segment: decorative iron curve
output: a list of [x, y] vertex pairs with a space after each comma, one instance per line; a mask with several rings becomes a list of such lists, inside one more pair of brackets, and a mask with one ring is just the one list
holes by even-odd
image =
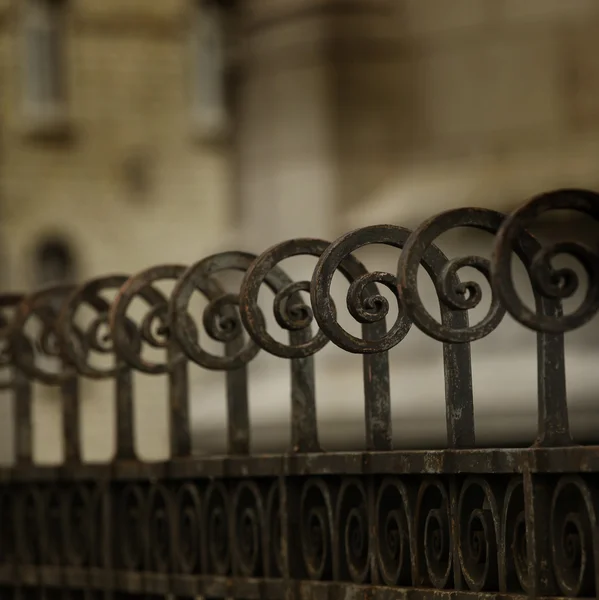
[[[576, 242], [561, 242], [545, 248], [527, 230], [533, 220], [550, 211], [570, 209], [599, 220], [599, 195], [586, 190], [560, 190], [538, 196], [508, 216], [487, 209], [465, 208], [439, 214], [412, 231], [390, 225], [368, 227], [349, 233], [331, 243], [314, 239], [291, 240], [274, 246], [258, 257], [240, 252], [223, 252], [187, 266], [159, 265], [138, 274], [101, 277], [75, 287], [55, 287], [25, 295], [0, 296], [2, 366], [10, 375], [1, 385], [15, 396], [16, 465], [0, 469], [0, 588], [7, 594], [27, 593], [35, 597], [63, 589], [131, 594], [250, 598], [354, 596], [386, 597], [391, 588], [406, 589], [415, 597], [474, 595], [596, 597], [599, 592], [599, 448], [573, 445], [568, 426], [563, 334], [588, 323], [599, 309], [599, 251]], [[537, 442], [530, 448], [489, 450], [475, 446], [470, 344], [494, 332], [506, 313], [537, 334], [539, 351], [539, 425]], [[447, 450], [392, 450], [388, 351], [404, 339], [412, 324], [443, 345], [447, 412]], [[347, 352], [363, 354], [367, 452], [328, 453], [319, 449], [313, 357], [330, 341]], [[246, 367], [261, 350], [291, 362], [292, 445], [284, 455], [251, 455]], [[226, 373], [229, 449], [225, 457], [195, 457], [191, 455], [187, 362]], [[144, 463], [135, 457], [132, 373], [167, 374], [173, 459], [159, 463]], [[117, 410], [117, 452], [110, 464], [87, 464], [80, 457], [78, 378], [114, 379]], [[57, 467], [32, 464], [32, 383], [59, 386], [63, 405], [65, 464]], [[471, 227], [488, 232], [492, 259], [475, 256], [447, 259], [434, 240], [455, 227]], [[397, 273], [369, 272], [351, 253], [368, 244], [384, 244], [398, 249]], [[363, 326], [361, 339], [341, 328], [330, 285], [338, 271], [350, 282], [346, 303], [350, 315]], [[585, 297], [574, 312], [564, 316], [561, 302], [575, 293], [580, 283], [573, 269], [554, 269], [552, 260], [564, 252], [580, 261], [588, 279]], [[491, 285], [490, 309], [481, 322], [470, 326], [467, 312], [480, 304], [483, 294], [478, 283], [461, 281], [459, 271], [466, 266], [478, 270]], [[209, 302], [200, 321], [209, 338], [225, 345], [222, 357], [203, 350], [189, 304], [196, 290]], [[274, 319], [289, 335], [288, 345], [278, 341], [270, 333], [257, 297], [263, 284], [274, 293]], [[311, 281], [294, 282], [278, 264], [297, 254], [318, 259]], [[420, 297], [416, 275], [421, 265], [433, 281], [441, 310], [440, 323], [429, 314]], [[510, 271], [513, 255], [525, 265], [534, 291], [534, 307], [526, 307], [519, 297]], [[244, 273], [240, 289], [228, 292], [216, 278], [225, 269]], [[400, 309], [395, 323], [387, 329], [388, 300], [380, 293], [379, 284], [390, 290]], [[82, 328], [76, 313], [85, 304], [97, 314], [88, 328]], [[93, 353], [114, 355], [113, 366], [100, 368], [91, 363]], [[162, 362], [150, 361], [142, 356], [144, 345], [166, 352]], [[146, 314], [138, 320], [128, 312], [135, 298], [146, 302]], [[175, 283], [172, 293], [163, 293], [156, 284], [166, 279]], [[39, 354], [57, 360], [58, 367], [49, 371]], [[37, 335], [28, 325], [38, 319]]]

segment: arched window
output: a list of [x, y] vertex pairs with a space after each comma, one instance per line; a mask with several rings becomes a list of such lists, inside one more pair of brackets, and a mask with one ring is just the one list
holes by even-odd
[[52, 284], [65, 283], [73, 281], [76, 277], [76, 267], [73, 253], [68, 242], [60, 237], [56, 236], [43, 239], [37, 244], [34, 250], [34, 275], [37, 286], [42, 287]]
[[67, 5], [67, 0], [25, 0], [22, 5], [23, 29], [23, 105], [25, 117], [35, 123], [40, 122], [64, 121], [66, 114], [66, 80], [65, 73], [66, 67], [65, 44], [65, 13]]
[[191, 112], [192, 122], [195, 132], [203, 139], [219, 138], [228, 132], [230, 126], [227, 93], [227, 23], [231, 9], [229, 5], [221, 0], [194, 0], [190, 24], [191, 74]]

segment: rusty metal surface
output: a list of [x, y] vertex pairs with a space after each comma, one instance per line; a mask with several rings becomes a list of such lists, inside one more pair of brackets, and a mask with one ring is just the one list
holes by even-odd
[[[0, 296], [0, 367], [4, 371], [1, 386], [14, 398], [15, 466], [0, 468], [0, 593], [7, 597], [118, 595], [232, 598], [441, 598], [599, 597], [599, 447], [574, 445], [569, 431], [563, 334], [588, 323], [599, 311], [599, 253], [574, 241], [544, 246], [527, 230], [536, 218], [551, 210], [570, 209], [599, 220], [599, 195], [585, 190], [562, 190], [538, 196], [508, 216], [487, 209], [463, 208], [436, 215], [413, 231], [393, 225], [365, 227], [330, 242], [305, 238], [280, 243], [259, 256], [226, 251], [190, 265], [160, 265], [133, 275], [115, 274], [71, 286], [58, 286], [30, 293]], [[492, 334], [507, 313], [538, 336], [538, 436], [532, 448], [476, 448], [470, 343]], [[412, 325], [443, 345], [447, 439], [445, 450], [415, 451], [392, 449], [388, 351], [404, 340]], [[314, 377], [315, 356], [329, 341], [348, 353], [363, 355], [366, 452], [328, 453], [320, 450]], [[261, 350], [290, 363], [291, 447], [282, 455], [252, 456], [248, 399], [248, 366]], [[192, 457], [189, 413], [188, 363], [225, 374], [228, 427], [227, 456]], [[136, 453], [133, 373], [168, 377], [171, 459], [158, 463], [143, 463]], [[79, 416], [81, 379], [107, 379], [114, 383], [116, 454], [109, 464], [87, 464], [82, 460]], [[34, 383], [59, 388], [64, 422], [65, 464], [50, 468], [33, 464], [31, 409]], [[471, 256], [449, 259], [435, 244], [440, 235], [459, 226], [487, 232], [493, 259]], [[371, 272], [351, 253], [369, 244], [383, 244], [398, 249], [397, 273]], [[553, 267], [552, 259], [563, 252], [577, 258], [588, 276], [586, 295], [577, 310], [564, 316], [562, 303], [580, 287], [574, 270]], [[341, 327], [330, 286], [337, 272], [350, 283], [346, 302], [349, 313], [361, 326], [361, 338]], [[472, 326], [467, 313], [482, 301], [479, 283], [460, 280], [459, 270], [473, 267], [490, 282], [492, 297], [486, 317]], [[301, 254], [318, 259], [311, 281], [294, 282], [278, 264]], [[525, 307], [516, 290], [511, 270], [514, 255], [525, 265], [534, 291], [534, 308]], [[432, 278], [441, 311], [440, 322], [425, 309], [416, 280], [420, 267]], [[274, 321], [288, 333], [288, 344], [273, 337], [257, 299], [263, 286], [274, 293]], [[217, 278], [225, 271], [238, 271], [244, 277], [238, 289], [230, 291]], [[395, 323], [388, 325], [389, 303], [379, 286], [389, 289], [400, 307]], [[207, 303], [199, 323], [192, 318], [192, 294], [200, 293]], [[220, 356], [200, 345], [202, 332], [224, 347]], [[95, 315], [85, 327], [79, 317], [83, 307]], [[91, 360], [96, 354], [112, 360], [99, 366]], [[160, 286], [166, 281], [175, 286], [167, 294]], [[132, 310], [136, 302], [144, 304], [143, 314]]]

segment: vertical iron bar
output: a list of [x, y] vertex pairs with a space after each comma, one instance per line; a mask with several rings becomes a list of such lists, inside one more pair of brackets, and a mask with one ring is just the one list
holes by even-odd
[[79, 463], [81, 459], [80, 415], [79, 390], [79, 381], [77, 376], [72, 376], [65, 381], [60, 385], [60, 389], [62, 401], [64, 446], [64, 451], [65, 463]]
[[558, 591], [551, 568], [552, 560], [550, 546], [550, 530], [548, 526], [550, 522], [551, 486], [547, 486], [538, 476], [532, 474], [529, 465], [525, 465], [523, 472], [523, 483], [526, 530], [526, 539], [531, 588], [528, 593], [532, 597], [557, 595]]
[[[249, 411], [247, 372], [247, 365], [242, 367], [226, 372], [227, 414], [228, 434], [228, 453], [232, 455], [249, 455], [251, 441]], [[240, 336], [234, 340], [226, 344], [225, 349], [226, 356], [234, 356], [244, 347], [244, 336]]]
[[31, 383], [27, 378], [17, 367], [13, 367], [13, 385], [12, 385], [14, 408], [14, 421], [15, 429], [14, 433], [15, 461], [17, 466], [24, 465], [29, 465], [33, 463], [32, 426], [32, 390]]
[[191, 456], [191, 438], [189, 414], [189, 396], [188, 361], [172, 339], [168, 344], [167, 352], [168, 370], [169, 407], [170, 419], [170, 449], [172, 458], [183, 458]]
[[[363, 358], [363, 368], [365, 407], [366, 448], [370, 451], [384, 451], [393, 449], [392, 416], [391, 411], [389, 366], [388, 351], [376, 354], [365, 354]], [[363, 340], [378, 340], [386, 334], [386, 324], [384, 320], [375, 323], [362, 326]]]
[[133, 398], [133, 374], [130, 368], [119, 360], [119, 368], [115, 377], [116, 421], [116, 460], [132, 460], [136, 458], [135, 443], [134, 413]]
[[[320, 450], [318, 436], [316, 408], [314, 362], [313, 357], [303, 357], [290, 359], [291, 375], [291, 437], [293, 451], [303, 453], [316, 452]], [[310, 328], [289, 332], [290, 345], [300, 345], [310, 339]]]
[[565, 371], [565, 362], [564, 339], [563, 334], [554, 334], [538, 333], [537, 338], [538, 376], [538, 430], [537, 445], [553, 447], [573, 444], [570, 433], [569, 424]]

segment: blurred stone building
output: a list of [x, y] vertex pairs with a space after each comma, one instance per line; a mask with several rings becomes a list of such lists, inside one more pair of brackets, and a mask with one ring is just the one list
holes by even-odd
[[[599, 3], [591, 0], [181, 0], [0, 0], [0, 230], [5, 260], [3, 286], [29, 289], [57, 276], [80, 279], [106, 272], [132, 272], [159, 262], [189, 262], [228, 247], [260, 251], [272, 243], [295, 236], [333, 238], [350, 228], [383, 222], [414, 226], [423, 218], [444, 209], [469, 204], [509, 210], [535, 192], [564, 185], [596, 187], [599, 150], [599, 64], [595, 58], [598, 47]], [[533, 384], [529, 422], [534, 426], [534, 336], [508, 327], [498, 352], [496, 342], [481, 341], [483, 392], [505, 383], [505, 373], [494, 384], [486, 383], [509, 349], [518, 354], [520, 337]], [[425, 361], [431, 347], [424, 338], [400, 360], [411, 362], [409, 392], [420, 401], [431, 394], [417, 382], [428, 382], [440, 359]], [[141, 414], [148, 455], [158, 456], [167, 448], [162, 409]], [[274, 373], [256, 395], [266, 408], [255, 408], [256, 422], [273, 425], [263, 416], [280, 390]], [[104, 408], [86, 405], [89, 435], [99, 442], [104, 437], [94, 423], [111, 421]], [[330, 351], [324, 381], [344, 380], [349, 362]], [[369, 266], [393, 270], [396, 255], [383, 250], [368, 253]], [[443, 430], [442, 379], [436, 401], [441, 419], [425, 419], [433, 437]], [[458, 250], [480, 242], [457, 237], [448, 243]], [[513, 399], [507, 385], [502, 398], [489, 395], [488, 406]], [[361, 398], [346, 413], [358, 423]], [[57, 448], [58, 434], [48, 437], [36, 441]], [[39, 405], [38, 414], [56, 414], [56, 407]], [[222, 418], [222, 411], [213, 420], [203, 416], [207, 428]], [[579, 222], [558, 225], [579, 232]], [[322, 419], [340, 411], [332, 404]]]

